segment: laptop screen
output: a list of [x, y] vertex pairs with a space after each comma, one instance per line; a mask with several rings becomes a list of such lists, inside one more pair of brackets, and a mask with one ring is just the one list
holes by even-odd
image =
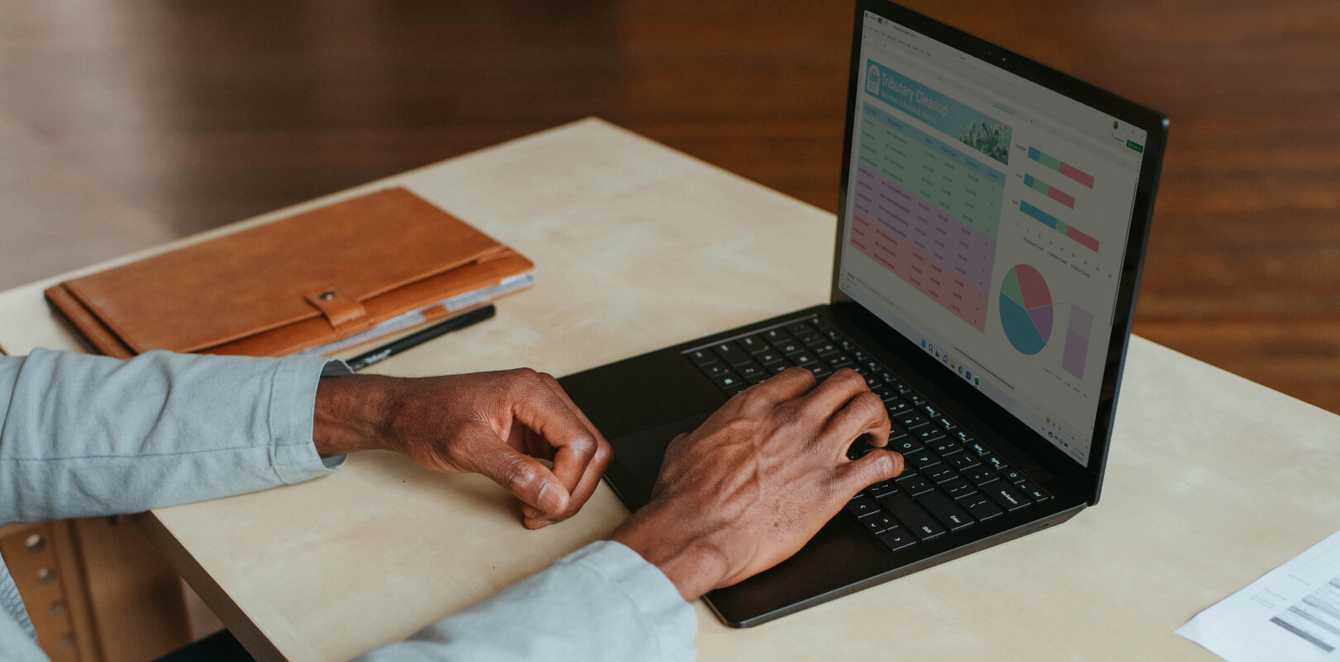
[[867, 11], [863, 18], [859, 58], [861, 75], [855, 104], [838, 285], [843, 293], [875, 314], [1075, 460], [1087, 467], [1146, 135], [1145, 131]]

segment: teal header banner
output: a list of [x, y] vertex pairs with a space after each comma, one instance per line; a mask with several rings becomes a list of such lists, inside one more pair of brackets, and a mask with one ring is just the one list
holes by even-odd
[[1012, 139], [1012, 128], [960, 102], [872, 60], [867, 60], [865, 92], [955, 138], [960, 142], [1003, 164], [1008, 164], [1009, 150]]

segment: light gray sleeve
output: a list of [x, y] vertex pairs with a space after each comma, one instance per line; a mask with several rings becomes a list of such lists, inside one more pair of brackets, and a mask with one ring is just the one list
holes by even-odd
[[239, 494], [306, 480], [329, 473], [341, 458], [324, 463], [316, 452], [312, 437], [316, 386], [328, 361], [317, 357], [261, 358], [183, 355], [154, 351], [127, 361], [72, 353], [36, 350], [28, 357], [0, 357], [0, 523], [141, 512], [152, 508]]
[[621, 543], [602, 541], [591, 544], [555, 562], [549, 568], [506, 589], [495, 596], [424, 628], [408, 640], [377, 649], [358, 659], [364, 662], [448, 661], [473, 662], [564, 661], [599, 662], [687, 662], [695, 657], [696, 613], [661, 571]]

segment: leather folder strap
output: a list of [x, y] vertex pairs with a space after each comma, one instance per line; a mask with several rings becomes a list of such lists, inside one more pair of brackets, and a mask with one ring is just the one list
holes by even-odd
[[334, 329], [344, 331], [368, 325], [367, 312], [361, 302], [345, 296], [336, 288], [328, 288], [319, 291], [306, 294], [305, 299], [320, 311]]

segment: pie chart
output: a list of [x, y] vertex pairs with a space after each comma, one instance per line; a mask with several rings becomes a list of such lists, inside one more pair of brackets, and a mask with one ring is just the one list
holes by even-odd
[[1001, 321], [1006, 336], [1015, 349], [1026, 355], [1038, 354], [1046, 345], [1051, 335], [1053, 321], [1053, 306], [1050, 291], [1040, 272], [1028, 264], [1019, 264], [1009, 270], [1006, 275], [1000, 292], [999, 305]]

